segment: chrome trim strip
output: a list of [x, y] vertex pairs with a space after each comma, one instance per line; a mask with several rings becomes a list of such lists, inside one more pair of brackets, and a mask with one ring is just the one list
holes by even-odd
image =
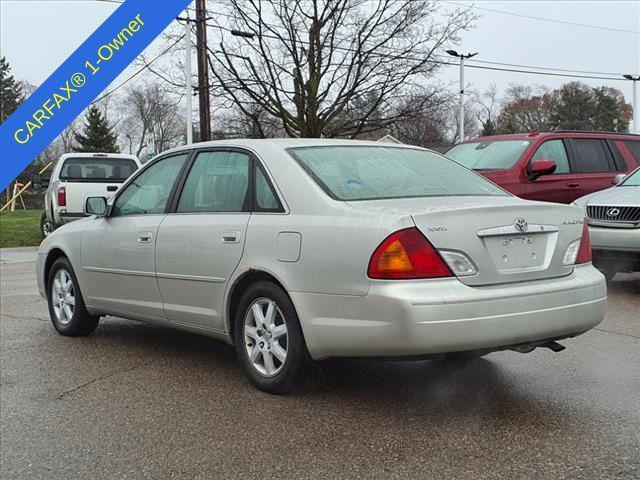
[[158, 273], [156, 274], [157, 278], [180, 280], [186, 280], [203, 282], [218, 283], [224, 283], [227, 279], [220, 277], [215, 277], [201, 276], [178, 274]]
[[99, 267], [92, 267], [86, 266], [82, 269], [89, 272], [105, 273], [134, 276], [153, 277], [155, 276], [155, 272], [149, 272], [126, 270], [105, 268]]
[[525, 235], [539, 233], [550, 233], [558, 231], [558, 227], [551, 225], [533, 224], [529, 224], [527, 230], [523, 232], [516, 229], [514, 225], [508, 225], [480, 230], [476, 233], [478, 237], [486, 237], [508, 235]]

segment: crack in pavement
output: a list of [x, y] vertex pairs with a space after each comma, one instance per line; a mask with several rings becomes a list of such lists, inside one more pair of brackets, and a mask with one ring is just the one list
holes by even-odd
[[612, 331], [613, 330], [608, 330], [596, 327], [593, 327], [593, 330], [601, 331], [602, 332], [609, 333], [617, 335], [625, 336], [633, 338], [640, 339], [640, 336], [637, 335], [620, 332]]
[[82, 384], [78, 385], [59, 394], [56, 398], [58, 400], [62, 400], [67, 396], [77, 392], [82, 389], [97, 382], [103, 381], [120, 374], [126, 373], [137, 369], [146, 367], [152, 364], [154, 362], [148, 362], [146, 363], [122, 369], [115, 370], [103, 376], [97, 377], [90, 380]]

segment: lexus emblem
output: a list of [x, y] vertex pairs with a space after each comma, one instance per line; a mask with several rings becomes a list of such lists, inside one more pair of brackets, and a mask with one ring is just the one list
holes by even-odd
[[610, 217], [615, 217], [619, 215], [620, 211], [618, 208], [611, 208], [607, 210], [606, 214]]
[[514, 224], [515, 229], [519, 231], [520, 232], [526, 232], [528, 229], [528, 225], [527, 221], [523, 218], [519, 218], [515, 219]]

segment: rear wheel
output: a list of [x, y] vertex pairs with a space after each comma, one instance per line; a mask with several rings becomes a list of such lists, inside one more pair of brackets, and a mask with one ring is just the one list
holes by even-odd
[[236, 312], [234, 326], [234, 339], [236, 351], [244, 369], [252, 382], [258, 389], [271, 393], [285, 393], [291, 391], [300, 381], [304, 368], [309, 364], [309, 356], [295, 309], [286, 292], [271, 282], [262, 281], [250, 286], [243, 294]]
[[52, 265], [48, 279], [48, 302], [50, 317], [55, 329], [63, 336], [81, 336], [90, 334], [97, 328], [100, 317], [91, 315], [87, 312], [75, 274], [68, 259], [60, 256]]
[[41, 216], [40, 226], [41, 236], [43, 239], [49, 236], [55, 229], [55, 227], [52, 221], [48, 220], [46, 213], [46, 211], [44, 211]]

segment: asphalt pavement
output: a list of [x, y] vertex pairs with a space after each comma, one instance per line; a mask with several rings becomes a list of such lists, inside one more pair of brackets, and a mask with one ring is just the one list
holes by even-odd
[[602, 325], [580, 337], [562, 342], [568, 349], [557, 354], [542, 348], [528, 354], [501, 352], [460, 365], [439, 361], [400, 362], [339, 360], [322, 363], [303, 390], [291, 396], [272, 396], [254, 390], [243, 376], [232, 348], [208, 338], [111, 317], [104, 319], [92, 337], [68, 338], [57, 335], [50, 323], [45, 302], [37, 295], [33, 262], [4, 262], [0, 267], [0, 475], [2, 479], [162, 479], [285, 478], [566, 479], [640, 479], [640, 275], [618, 275], [610, 286], [608, 315]]

